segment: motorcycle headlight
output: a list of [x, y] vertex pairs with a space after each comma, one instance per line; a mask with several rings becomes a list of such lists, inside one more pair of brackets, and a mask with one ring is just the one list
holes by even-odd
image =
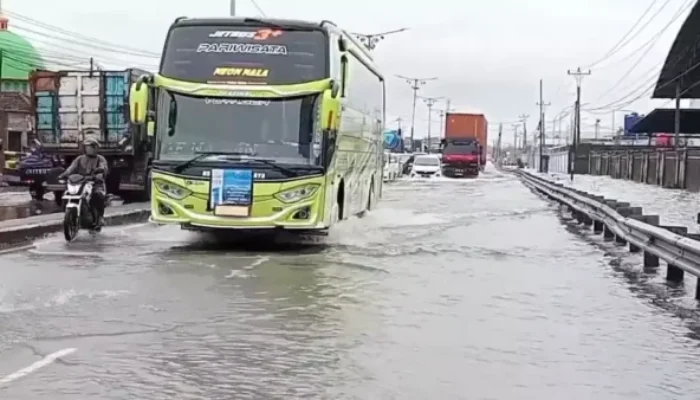
[[154, 183], [158, 191], [176, 200], [181, 200], [189, 196], [192, 192], [180, 186], [166, 181], [158, 180], [153, 180]]
[[293, 188], [275, 194], [276, 198], [286, 203], [290, 203], [299, 201], [310, 197], [314, 195], [318, 189], [320, 185], [316, 184], [312, 184]]

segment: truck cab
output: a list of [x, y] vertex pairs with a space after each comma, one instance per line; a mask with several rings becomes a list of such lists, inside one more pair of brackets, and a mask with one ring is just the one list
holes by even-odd
[[443, 139], [441, 142], [441, 148], [440, 152], [442, 156], [443, 176], [450, 177], [459, 177], [478, 176], [481, 169], [482, 161], [482, 145], [475, 139]]

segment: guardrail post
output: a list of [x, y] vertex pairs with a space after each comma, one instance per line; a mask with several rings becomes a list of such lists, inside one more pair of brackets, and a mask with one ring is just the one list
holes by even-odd
[[[628, 218], [641, 219], [643, 216], [643, 211], [642, 207], [625, 207], [617, 210], [620, 214]], [[629, 242], [629, 251], [633, 253], [637, 253], [641, 251], [641, 249], [635, 245]]]
[[615, 237], [614, 233], [611, 231], [607, 225], [604, 225], [604, 229], [603, 234], [605, 240], [613, 240]]
[[[684, 278], [685, 271], [678, 267], [669, 263], [668, 262], [667, 269], [667, 275], [666, 280], [674, 282], [682, 282]], [[684, 226], [659, 226], [675, 234], [683, 236], [688, 236], [688, 228]]]
[[[603, 231], [603, 235], [605, 240], [613, 240], [615, 237], [614, 233], [611, 231], [607, 225], [605, 225]], [[618, 202], [616, 200], [606, 199], [605, 201], [604, 199], [604, 204], [613, 209], [616, 209], [617, 207]]]
[[594, 233], [598, 234], [603, 232], [604, 230], [604, 225], [601, 221], [595, 220], [593, 222], [593, 229]]
[[[630, 203], [625, 202], [617, 203], [616, 212], [622, 216], [627, 218], [633, 215], [633, 211], [636, 212], [638, 211], [638, 214], [641, 214], [641, 207], [630, 207]], [[626, 245], [627, 241], [620, 236], [616, 235], [615, 239], [617, 244], [622, 245]], [[634, 252], [633, 248], [634, 246], [630, 244], [630, 251]]]
[[[645, 251], [643, 256], [644, 260], [644, 268], [654, 268], [659, 267], [659, 260], [658, 256], [652, 254]], [[658, 226], [660, 223], [660, 217], [657, 215], [642, 215], [642, 221], [650, 225]]]
[[[700, 277], [698, 277], [696, 285], [695, 298], [696, 300], [700, 300]], [[689, 238], [690, 239], [700, 241], [700, 234], [690, 233], [685, 236]]]

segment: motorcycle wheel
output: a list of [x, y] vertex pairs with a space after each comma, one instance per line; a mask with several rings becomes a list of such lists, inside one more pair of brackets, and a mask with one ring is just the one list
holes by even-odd
[[66, 241], [70, 242], [76, 238], [79, 231], [80, 226], [80, 222], [78, 217], [78, 213], [76, 208], [66, 208], [64, 215], [63, 228]]

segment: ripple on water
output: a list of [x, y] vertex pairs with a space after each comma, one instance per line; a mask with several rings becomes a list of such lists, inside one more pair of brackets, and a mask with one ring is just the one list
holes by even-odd
[[[206, 238], [170, 229], [139, 230], [118, 238], [129, 251], [103, 246], [109, 259], [99, 268], [75, 268], [60, 260], [47, 265], [45, 257], [11, 259], [26, 266], [13, 274], [13, 280], [0, 282], [0, 304], [30, 304], [41, 307], [23, 312], [0, 313], [0, 351], [27, 343], [54, 351], [57, 346], [79, 348], [70, 359], [5, 390], [2, 398], [106, 398], [249, 399], [328, 398], [332, 399], [527, 398], [617, 399], [621, 398], [698, 399], [700, 394], [693, 370], [700, 352], [686, 321], [676, 318], [677, 312], [648, 300], [678, 304], [668, 286], [633, 272], [632, 261], [562, 225], [557, 211], [506, 175], [481, 178], [467, 182], [400, 182], [385, 187], [385, 203], [364, 218], [345, 221], [320, 245], [251, 250], [210, 244]], [[96, 294], [107, 290], [127, 292], [113, 296]]]

